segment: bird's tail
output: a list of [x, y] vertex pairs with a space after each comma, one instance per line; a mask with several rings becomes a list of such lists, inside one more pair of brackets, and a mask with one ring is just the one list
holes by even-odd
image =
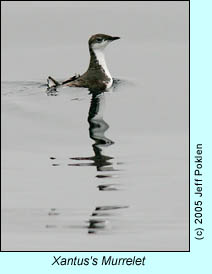
[[60, 85], [60, 83], [50, 76], [47, 78], [47, 84], [48, 88], [56, 87]]

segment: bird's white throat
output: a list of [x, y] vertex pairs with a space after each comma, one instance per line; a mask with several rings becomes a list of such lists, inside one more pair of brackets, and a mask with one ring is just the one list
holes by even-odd
[[94, 53], [97, 59], [99, 64], [103, 69], [107, 77], [110, 79], [107, 85], [107, 88], [110, 88], [112, 86], [113, 80], [111, 75], [108, 69], [105, 59], [104, 52], [100, 49], [94, 49]]

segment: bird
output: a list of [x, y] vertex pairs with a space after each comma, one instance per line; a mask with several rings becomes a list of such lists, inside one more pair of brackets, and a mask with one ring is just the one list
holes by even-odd
[[90, 37], [88, 42], [90, 57], [90, 62], [87, 70], [84, 74], [80, 75], [75, 75], [67, 80], [60, 83], [50, 76], [47, 79], [47, 84], [48, 88], [56, 88], [57, 86], [80, 87], [87, 88], [91, 91], [100, 91], [108, 89], [113, 85], [113, 79], [108, 69], [105, 59], [104, 51], [107, 46], [112, 42], [121, 38], [117, 36], [112, 36], [104, 34], [95, 34]]

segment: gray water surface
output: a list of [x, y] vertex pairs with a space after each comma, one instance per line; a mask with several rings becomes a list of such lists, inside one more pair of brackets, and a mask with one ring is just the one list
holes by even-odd
[[144, 89], [123, 80], [114, 90], [98, 94], [90, 94], [86, 89], [64, 88], [58, 91], [57, 96], [47, 96], [45, 89], [40, 83], [14, 82], [5, 82], [2, 87], [3, 93], [3, 181], [2, 185], [3, 195], [3, 249], [8, 250], [186, 250], [188, 245], [188, 141], [186, 123], [177, 113], [176, 105], [171, 106], [163, 100], [159, 101], [160, 95], [154, 97]]
[[[112, 8], [105, 1], [103, 6], [94, 7], [94, 2], [91, 6], [64, 8], [14, 8], [4, 11], [3, 23], [8, 22], [3, 29], [5, 48], [3, 52], [3, 79], [8, 80], [2, 82], [2, 250], [50, 251], [186, 251], [189, 247], [189, 137], [188, 36], [188, 6], [186, 2], [142, 2], [130, 4], [127, 0], [122, 6], [117, 1]], [[118, 81], [112, 89], [104, 93], [92, 94], [85, 88], [59, 88], [57, 93], [46, 94], [45, 78], [50, 74], [57, 79], [66, 79], [75, 73], [85, 72], [88, 61], [87, 37], [98, 32], [121, 36], [120, 41], [111, 45], [106, 54], [109, 70]], [[38, 33], [37, 17], [43, 24]], [[15, 32], [11, 20], [17, 20]], [[55, 41], [54, 32], [61, 34]], [[26, 80], [16, 82], [16, 77]], [[32, 74], [37, 80], [30, 81]], [[76, 23], [80, 15], [81, 21]], [[110, 20], [106, 20], [109, 13]]]

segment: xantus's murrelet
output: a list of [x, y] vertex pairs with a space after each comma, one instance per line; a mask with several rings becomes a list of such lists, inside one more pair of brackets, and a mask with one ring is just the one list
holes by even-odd
[[91, 36], [88, 42], [89, 46], [90, 57], [90, 61], [89, 66], [87, 70], [83, 75], [79, 76], [74, 76], [67, 80], [61, 83], [58, 82], [49, 76], [47, 80], [48, 86], [49, 88], [58, 86], [59, 85], [74, 87], [83, 87], [87, 88], [91, 90], [102, 90], [109, 89], [113, 83], [113, 79], [108, 69], [105, 61], [104, 50], [111, 42], [115, 40], [120, 39], [120, 37], [115, 37], [103, 34], [97, 34], [92, 36]]

